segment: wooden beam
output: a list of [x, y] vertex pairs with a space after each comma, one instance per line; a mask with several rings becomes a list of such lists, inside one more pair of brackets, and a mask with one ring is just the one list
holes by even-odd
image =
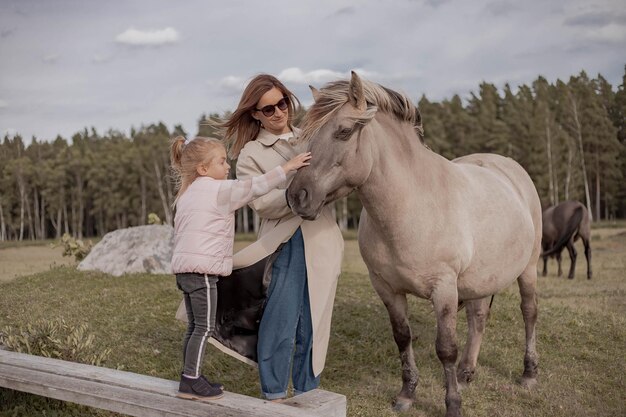
[[319, 416], [328, 417], [346, 417], [346, 396], [319, 389], [315, 389], [294, 397], [287, 399], [283, 404], [312, 412]]
[[226, 392], [221, 399], [209, 402], [192, 401], [175, 398], [179, 382], [117, 370], [2, 350], [0, 350], [0, 386], [16, 390], [107, 410], [138, 417], [151, 417], [155, 416], [172, 417], [180, 416], [201, 417], [213, 416], [219, 417], [346, 417], [346, 401], [345, 396], [321, 390], [314, 390], [290, 399], [283, 403], [275, 403], [234, 393]]

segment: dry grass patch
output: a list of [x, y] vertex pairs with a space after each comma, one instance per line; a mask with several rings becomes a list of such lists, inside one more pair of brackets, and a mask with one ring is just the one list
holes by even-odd
[[77, 264], [71, 257], [62, 257], [63, 248], [60, 247], [52, 248], [48, 245], [40, 245], [38, 246], [9, 247], [0, 249], [0, 283], [7, 282], [21, 276], [30, 275], [62, 266], [69, 266]]

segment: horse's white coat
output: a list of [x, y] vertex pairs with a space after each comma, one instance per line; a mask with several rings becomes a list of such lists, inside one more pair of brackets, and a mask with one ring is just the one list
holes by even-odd
[[[485, 298], [504, 289], [517, 279], [522, 296], [522, 309], [526, 326], [526, 349], [524, 377], [530, 386], [536, 377], [537, 355], [535, 349], [536, 293], [536, 265], [541, 249], [541, 210], [539, 198], [531, 179], [521, 166], [511, 159], [492, 154], [475, 154], [449, 161], [425, 147], [418, 136], [421, 130], [420, 114], [405, 97], [365, 81], [354, 74], [349, 84], [336, 82], [321, 90], [304, 123], [303, 132], [313, 156], [311, 166], [299, 171], [291, 185], [288, 194], [293, 210], [305, 218], [314, 218], [324, 204], [346, 195], [355, 189], [364, 207], [359, 228], [359, 245], [374, 287], [387, 307], [403, 364], [403, 387], [396, 401], [396, 408], [405, 409], [413, 402], [417, 373], [413, 357], [406, 308], [407, 292], [432, 301], [438, 323], [437, 352], [446, 373], [447, 416], [461, 415], [456, 376], [456, 311], [459, 300], [468, 300], [469, 340], [458, 374], [468, 382], [472, 379], [488, 308]], [[347, 139], [343, 133], [351, 129], [352, 133]]]

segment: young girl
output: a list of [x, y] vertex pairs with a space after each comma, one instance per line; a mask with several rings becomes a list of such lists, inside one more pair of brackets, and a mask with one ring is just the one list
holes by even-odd
[[284, 183], [289, 173], [309, 164], [310, 153], [303, 153], [263, 175], [243, 181], [227, 179], [230, 170], [224, 145], [218, 139], [198, 137], [187, 143], [180, 135], [171, 142], [171, 164], [178, 178], [179, 187], [175, 203], [176, 209], [172, 270], [176, 275], [177, 287], [183, 292], [188, 318], [188, 328], [184, 338], [183, 349], [184, 367], [177, 396], [188, 399], [209, 400], [220, 398], [223, 394], [223, 385], [211, 382], [200, 373], [207, 339], [214, 329], [217, 300], [217, 282], [219, 276], [231, 275], [234, 237], [234, 212], [249, 202]]

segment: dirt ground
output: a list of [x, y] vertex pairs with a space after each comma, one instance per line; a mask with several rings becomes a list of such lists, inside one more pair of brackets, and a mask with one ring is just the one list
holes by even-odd
[[59, 266], [76, 264], [72, 257], [62, 257], [63, 249], [60, 247], [52, 248], [48, 246], [27, 246], [20, 247], [0, 249], [0, 283], [8, 282], [18, 277], [44, 271]]

